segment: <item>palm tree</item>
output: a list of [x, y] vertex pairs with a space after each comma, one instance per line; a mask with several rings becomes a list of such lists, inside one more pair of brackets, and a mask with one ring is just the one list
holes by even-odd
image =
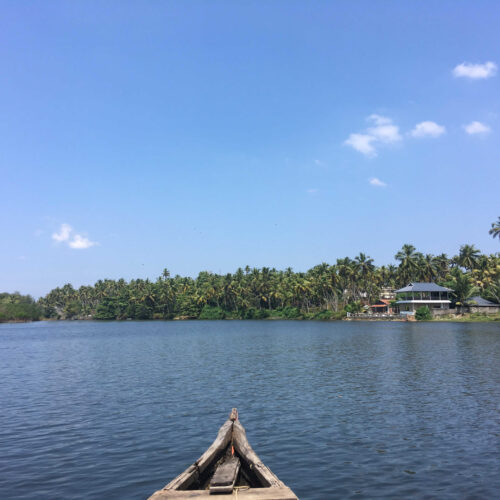
[[463, 307], [467, 303], [467, 299], [476, 294], [478, 290], [472, 284], [468, 274], [464, 273], [459, 269], [455, 268], [452, 272], [452, 280], [450, 284], [454, 292], [453, 293], [456, 299], [456, 304]]
[[457, 263], [464, 268], [468, 270], [472, 270], [476, 266], [478, 259], [480, 255], [480, 251], [473, 245], [464, 244], [460, 248], [459, 255], [457, 259]]
[[366, 278], [374, 269], [373, 259], [367, 256], [363, 253], [361, 253], [355, 258], [355, 262], [354, 266], [362, 278]]
[[437, 274], [437, 267], [435, 257], [431, 254], [427, 254], [421, 259], [420, 263], [421, 275], [424, 281], [431, 282], [434, 280]]
[[493, 238], [498, 237], [500, 241], [500, 215], [495, 223], [494, 221], [491, 225], [491, 229], [489, 230], [489, 234], [491, 234]]
[[444, 253], [442, 253], [434, 258], [434, 261], [436, 266], [437, 276], [439, 280], [444, 280], [449, 270], [449, 261], [448, 256]]
[[357, 257], [355, 257], [354, 267], [358, 275], [361, 286], [361, 290], [360, 297], [362, 294], [365, 298], [374, 293], [370, 293], [374, 287], [372, 286], [373, 280], [373, 272], [375, 268], [373, 263], [373, 259], [369, 257], [364, 253], [360, 253]]
[[355, 273], [354, 262], [348, 257], [342, 259], [337, 259], [336, 267], [339, 278], [339, 284], [342, 291], [342, 295], [344, 304], [348, 303], [351, 297], [354, 299], [356, 295], [355, 278]]
[[398, 270], [401, 280], [400, 284], [406, 284], [417, 277], [418, 266], [419, 259], [422, 254], [416, 251], [415, 246], [408, 244], [404, 244], [401, 250], [395, 255], [395, 259], [400, 262]]

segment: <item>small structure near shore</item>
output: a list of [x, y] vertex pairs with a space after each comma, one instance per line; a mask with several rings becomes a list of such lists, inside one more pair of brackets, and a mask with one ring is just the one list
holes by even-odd
[[383, 298], [379, 300], [374, 304], [370, 305], [370, 307], [371, 313], [388, 314], [392, 315], [396, 311], [394, 311], [390, 300], [384, 299]]
[[466, 301], [466, 306], [469, 312], [471, 313], [492, 314], [496, 314], [500, 312], [500, 304], [495, 303], [485, 299], [479, 296], [475, 296], [470, 298]]

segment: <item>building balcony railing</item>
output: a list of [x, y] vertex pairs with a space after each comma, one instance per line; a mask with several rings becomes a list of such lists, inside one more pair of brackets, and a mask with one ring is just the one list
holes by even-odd
[[410, 294], [398, 294], [396, 298], [397, 301], [406, 300], [427, 300], [431, 301], [442, 300], [449, 300], [449, 292], [430, 293], [420, 292], [415, 292]]
[[408, 299], [401, 299], [396, 301], [396, 304], [409, 303], [423, 303], [421, 304], [430, 303], [450, 303], [452, 302], [448, 299], [441, 299], [435, 300], [415, 298], [414, 299], [410, 298]]

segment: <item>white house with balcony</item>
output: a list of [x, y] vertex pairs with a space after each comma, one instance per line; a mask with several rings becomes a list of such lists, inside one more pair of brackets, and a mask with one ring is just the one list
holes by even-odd
[[433, 315], [444, 314], [449, 313], [450, 301], [449, 295], [453, 290], [443, 287], [431, 282], [432, 283], [411, 283], [407, 286], [395, 291], [398, 306], [401, 313], [407, 313], [412, 314], [420, 307], [427, 306]]

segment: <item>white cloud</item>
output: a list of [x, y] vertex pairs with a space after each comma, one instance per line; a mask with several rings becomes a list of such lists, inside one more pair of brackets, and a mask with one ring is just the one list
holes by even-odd
[[465, 62], [456, 66], [453, 70], [453, 75], [456, 77], [464, 77], [474, 79], [485, 79], [491, 77], [495, 75], [497, 71], [497, 65], [493, 62], [489, 61], [483, 64], [474, 64]]
[[482, 123], [477, 121], [474, 121], [467, 125], [464, 125], [463, 128], [464, 128], [466, 133], [470, 135], [481, 134], [486, 134], [490, 132], [491, 128], [488, 126]]
[[390, 124], [392, 123], [392, 119], [376, 114], [371, 114], [367, 119], [368, 121], [372, 121], [377, 125], [385, 125]]
[[370, 128], [369, 127], [368, 131], [375, 139], [381, 142], [388, 143], [392, 143], [401, 140], [401, 136], [399, 133], [399, 129], [397, 126], [390, 124], [392, 125], [380, 125], [376, 127]]
[[321, 167], [325, 166], [325, 163], [322, 161], [318, 159], [315, 159], [314, 162], [317, 166], [321, 166]]
[[98, 244], [98, 243], [90, 240], [86, 237], [79, 234], [74, 233], [73, 228], [68, 224], [61, 224], [59, 232], [53, 233], [52, 237], [55, 241], [59, 243], [64, 242], [71, 248], [76, 249], [85, 249], [89, 248]]
[[70, 248], [77, 249], [86, 249], [96, 245], [98, 243], [90, 241], [89, 239], [78, 234], [75, 234], [73, 238], [68, 244]]
[[60, 242], [66, 241], [69, 239], [72, 228], [69, 224], [62, 224], [60, 228], [60, 229], [59, 233], [54, 233], [53, 232], [52, 237], [55, 241]]
[[373, 114], [368, 117], [368, 121], [372, 121], [376, 126], [368, 129], [368, 133], [374, 137], [378, 141], [386, 143], [391, 143], [396, 142], [402, 139], [401, 135], [399, 133], [399, 127], [393, 124], [393, 122], [391, 118], [375, 114]]
[[310, 188], [306, 190], [307, 193], [311, 195], [317, 194], [319, 191], [319, 189], [315, 188]]
[[437, 124], [437, 123], [430, 121], [423, 121], [425, 122], [418, 123], [415, 127], [410, 134], [414, 137], [418, 138], [427, 137], [438, 137], [445, 133], [446, 131], [445, 127]]
[[366, 119], [376, 125], [369, 128], [363, 133], [356, 133], [350, 134], [348, 138], [344, 143], [345, 144], [368, 156], [372, 157], [377, 155], [376, 146], [380, 143], [390, 144], [400, 141], [402, 138], [399, 132], [399, 127], [393, 124], [393, 119], [376, 114], [372, 114]]
[[386, 183], [375, 177], [369, 180], [369, 182], [372, 186], [379, 187], [386, 187], [387, 185]]
[[372, 144], [375, 140], [375, 137], [365, 134], [350, 134], [349, 138], [343, 143], [352, 147], [358, 151], [368, 156], [376, 156], [376, 151]]

